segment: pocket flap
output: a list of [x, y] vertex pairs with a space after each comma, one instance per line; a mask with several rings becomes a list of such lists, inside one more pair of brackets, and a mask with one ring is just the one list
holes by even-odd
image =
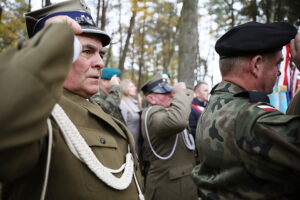
[[94, 129], [79, 127], [78, 129], [85, 140], [90, 147], [96, 147], [94, 146], [104, 147], [117, 148], [117, 144], [114, 138], [108, 133], [102, 133], [101, 131]]

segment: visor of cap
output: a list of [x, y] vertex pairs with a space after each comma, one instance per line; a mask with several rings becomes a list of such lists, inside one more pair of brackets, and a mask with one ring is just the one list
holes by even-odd
[[152, 88], [151, 92], [154, 93], [162, 94], [169, 93], [172, 91], [172, 86], [171, 86], [167, 83], [159, 83], [158, 85], [153, 88]]

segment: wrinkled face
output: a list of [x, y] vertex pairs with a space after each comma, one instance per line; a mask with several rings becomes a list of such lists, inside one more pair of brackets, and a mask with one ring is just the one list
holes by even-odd
[[282, 53], [281, 51], [277, 51], [277, 52], [268, 56], [268, 57], [264, 59], [263, 64], [262, 70], [260, 72], [258, 76], [258, 85], [259, 91], [266, 93], [264, 94], [268, 94], [272, 93], [274, 85], [275, 85], [277, 77], [281, 75], [281, 73], [279, 69], [280, 64], [282, 61], [283, 60]]
[[208, 85], [206, 84], [201, 84], [197, 89], [195, 92], [196, 96], [199, 100], [203, 102], [208, 101], [209, 91]]
[[167, 93], [163, 94], [162, 94], [153, 93], [148, 95], [151, 95], [151, 102], [149, 102], [150, 104], [155, 105], [160, 105], [164, 107], [169, 107], [171, 105], [172, 99], [172, 95], [171, 93]]
[[102, 69], [104, 65], [101, 55], [102, 43], [97, 39], [90, 35], [81, 35], [77, 36], [81, 44], [82, 48], [79, 58], [73, 63], [69, 73], [66, 78], [64, 84], [64, 88], [65, 88], [85, 98], [88, 98], [99, 91], [99, 79]]
[[133, 97], [137, 95], [136, 94], [137, 89], [135, 85], [131, 82], [130, 82], [128, 86], [128, 95]]

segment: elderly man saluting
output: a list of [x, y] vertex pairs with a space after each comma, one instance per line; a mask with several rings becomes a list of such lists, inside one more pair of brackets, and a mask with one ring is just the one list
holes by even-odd
[[193, 98], [193, 92], [185, 87], [185, 83], [176, 83], [173, 88], [168, 84], [167, 80], [163, 78], [161, 74], [156, 74], [152, 79], [145, 83], [141, 88], [147, 99], [150, 106], [143, 111], [142, 116], [142, 134], [144, 141], [143, 145], [144, 149], [143, 156], [147, 158], [150, 165], [146, 178], [146, 186], [145, 197], [149, 200], [198, 200], [197, 188], [191, 177], [191, 172], [196, 163], [195, 156], [195, 149], [193, 137], [185, 130], [188, 126], [188, 118], [191, 110], [190, 105]]
[[[107, 34], [96, 27], [84, 2], [77, 0], [64, 2], [26, 14], [26, 20], [28, 32], [31, 39], [25, 45], [21, 45], [6, 52], [0, 56], [1, 64], [0, 92], [2, 96], [0, 106], [1, 113], [0, 118], [1, 123], [0, 140], [0, 181], [4, 183], [3, 194], [3, 199], [16, 199], [31, 200], [44, 199], [53, 200], [80, 199], [97, 200], [101, 199], [112, 200], [134, 200], [143, 199], [140, 173], [134, 149], [134, 140], [125, 126], [105, 113], [98, 105], [91, 103], [88, 99], [99, 90], [98, 80], [103, 66], [103, 61], [100, 54], [102, 47], [110, 44], [110, 38]], [[74, 41], [74, 33], [66, 24], [73, 28], [77, 34]], [[73, 41], [75, 56], [72, 65]], [[4, 84], [10, 81], [10, 87]]]
[[[281, 74], [278, 67], [283, 59], [281, 51], [282, 47], [290, 42], [295, 36], [297, 32], [296, 28], [287, 23], [281, 23], [263, 24], [255, 22], [250, 22], [235, 27], [222, 36], [216, 43], [215, 48], [220, 57], [220, 68], [223, 79], [212, 91], [209, 104], [199, 121], [200, 128], [196, 132], [196, 145], [203, 162], [193, 170], [193, 175], [200, 191], [203, 199], [265, 199], [299, 199], [300, 169], [300, 150], [299, 146], [300, 128], [300, 117], [293, 115], [285, 115], [269, 104], [267, 94], [271, 93], [277, 77]], [[298, 43], [298, 52], [300, 47]]]

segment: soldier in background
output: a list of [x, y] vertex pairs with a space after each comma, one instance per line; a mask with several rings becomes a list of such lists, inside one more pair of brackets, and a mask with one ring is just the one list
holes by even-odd
[[195, 149], [193, 137], [184, 130], [188, 127], [188, 118], [190, 111], [190, 106], [193, 96], [193, 91], [186, 89], [184, 82], [175, 84], [173, 88], [168, 84], [167, 80], [163, 78], [161, 74], [156, 74], [152, 79], [145, 83], [141, 88], [147, 99], [149, 107], [143, 110], [142, 117], [142, 134], [144, 143], [143, 146], [143, 153], [150, 165], [146, 178], [146, 185], [145, 198], [151, 200], [198, 200], [197, 188], [192, 179], [191, 174], [192, 169], [195, 165]]
[[96, 94], [91, 97], [103, 110], [106, 113], [111, 115], [124, 123], [125, 123], [125, 121], [123, 117], [119, 106], [120, 106], [121, 99], [120, 84], [120, 78], [121, 72], [119, 69], [111, 68], [103, 68], [101, 74], [101, 76], [99, 80], [99, 90]]
[[[1, 67], [0, 89], [1, 93], [0, 114], [0, 180], [3, 184], [3, 199], [20, 200], [32, 200], [45, 199], [49, 200], [76, 199], [96, 200], [101, 199], [139, 200], [143, 199], [140, 186], [141, 180], [137, 159], [134, 153], [134, 140], [126, 127], [121, 123], [102, 111], [99, 106], [88, 101], [88, 98], [99, 90], [98, 81], [103, 64], [100, 53], [102, 48], [110, 43], [110, 37], [104, 32], [98, 29], [93, 21], [87, 8], [83, 1], [73, 0], [57, 4], [26, 14], [27, 29], [31, 39], [25, 44], [11, 49], [0, 55]], [[78, 35], [74, 37], [74, 33], [66, 24], [72, 27]], [[75, 55], [72, 62], [73, 50]]]
[[282, 47], [287, 44], [295, 37], [297, 30], [292, 25], [285, 23], [262, 24], [255, 22], [250, 22], [235, 27], [223, 35], [216, 43], [215, 48], [220, 57], [220, 69], [223, 80], [212, 90], [209, 104], [199, 120], [199, 127], [196, 132], [196, 145], [202, 161], [192, 172], [203, 199], [244, 199], [290, 199], [299, 199], [300, 169], [300, 150], [299, 146], [300, 128], [300, 116], [286, 115], [277, 110], [269, 104], [267, 94], [271, 93], [277, 77], [281, 74], [277, 67], [283, 59], [281, 51]]

